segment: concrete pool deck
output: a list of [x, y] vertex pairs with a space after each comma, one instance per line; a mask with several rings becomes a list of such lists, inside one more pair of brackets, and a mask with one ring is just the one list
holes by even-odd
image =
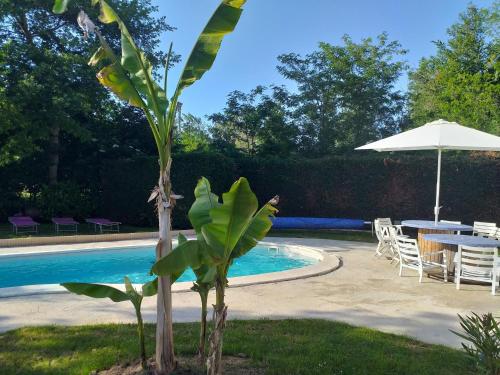
[[[335, 271], [319, 276], [303, 279], [227, 289], [226, 301], [229, 307], [229, 319], [286, 318], [316, 318], [336, 320], [359, 326], [364, 326], [387, 332], [406, 335], [428, 342], [460, 347], [460, 340], [448, 330], [459, 329], [456, 314], [471, 313], [500, 312], [500, 296], [491, 296], [489, 286], [464, 284], [458, 292], [453, 284], [425, 277], [419, 285], [417, 273], [406, 269], [400, 278], [397, 267], [386, 260], [373, 257], [375, 244], [355, 242], [313, 239], [267, 238], [271, 242], [278, 241], [284, 245], [320, 248], [332, 256], [340, 258], [342, 266]], [[112, 322], [135, 322], [133, 310], [126, 302], [117, 304], [107, 300], [97, 300], [71, 294], [41, 294], [36, 295], [6, 298], [0, 298], [0, 331], [31, 325], [61, 324], [72, 325]], [[199, 296], [193, 292], [178, 292], [173, 294], [174, 320], [178, 322], [198, 321], [199, 312]], [[155, 321], [156, 298], [147, 298], [143, 303], [144, 318], [148, 321]]]

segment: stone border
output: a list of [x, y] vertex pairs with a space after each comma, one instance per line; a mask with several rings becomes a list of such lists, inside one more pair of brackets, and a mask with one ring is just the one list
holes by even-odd
[[[273, 283], [302, 279], [326, 274], [334, 271], [338, 269], [342, 266], [342, 258], [327, 253], [319, 249], [306, 246], [294, 245], [285, 245], [274, 242], [265, 241], [260, 244], [267, 246], [279, 246], [283, 247], [288, 251], [297, 253], [307, 257], [315, 258], [320, 261], [313, 265], [282, 271], [246, 276], [242, 276], [230, 278], [230, 288]], [[154, 244], [154, 242], [144, 241], [126, 241], [130, 243], [124, 244], [108, 243], [104, 244], [94, 243], [92, 248], [85, 248], [81, 245], [74, 245], [71, 250], [66, 247], [43, 249], [38, 248], [15, 249], [18, 251], [7, 254], [2, 254], [0, 258], [4, 256], [6, 257], [24, 255], [59, 253], [89, 250], [96, 251], [114, 247], [129, 247], [149, 245]], [[58, 284], [46, 284], [44, 285], [35, 285], [12, 287], [0, 288], [0, 299], [43, 294], [55, 294], [70, 293]], [[193, 284], [192, 281], [175, 283], [172, 288], [172, 292], [176, 293], [189, 292]], [[120, 289], [124, 289], [122, 284], [106, 284]]]
[[[31, 246], [53, 245], [62, 244], [90, 243], [101, 242], [131, 240], [148, 239], [154, 239], [158, 237], [158, 232], [134, 232], [132, 233], [114, 233], [94, 234], [82, 235], [44, 236], [40, 237], [36, 236], [30, 237], [13, 238], [5, 239], [0, 239], [0, 249], [5, 248]], [[195, 233], [191, 230], [172, 231], [175, 236], [180, 232], [189, 235]]]

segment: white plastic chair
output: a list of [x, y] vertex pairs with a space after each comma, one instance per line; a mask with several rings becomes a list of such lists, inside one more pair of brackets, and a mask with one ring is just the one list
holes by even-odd
[[[442, 251], [436, 252], [432, 252], [421, 255], [419, 250], [417, 241], [403, 236], [397, 236], [396, 239], [397, 249], [399, 253], [400, 263], [400, 267], [399, 276], [402, 276], [402, 272], [403, 268], [415, 270], [419, 273], [419, 283], [422, 282], [423, 273], [438, 269], [442, 270], [445, 282], [447, 282], [447, 272], [446, 252]], [[441, 254], [443, 255], [443, 264], [425, 260], [426, 257]]]
[[496, 289], [499, 285], [500, 279], [500, 250], [498, 249], [497, 248], [494, 254], [494, 263], [493, 278], [492, 291], [493, 295], [496, 295]]
[[496, 228], [496, 231], [494, 236], [492, 236], [498, 240], [500, 240], [500, 228]]
[[494, 237], [496, 233], [497, 230], [496, 223], [482, 222], [474, 222], [473, 229], [473, 235], [485, 237]]
[[498, 257], [496, 248], [487, 248], [464, 246], [459, 246], [458, 252], [459, 256], [455, 274], [456, 289], [460, 290], [460, 282], [462, 279], [482, 282], [491, 283], [492, 287], [492, 293], [494, 296], [498, 285], [497, 276], [498, 276], [497, 267]]
[[374, 220], [375, 233], [378, 240], [379, 241], [376, 249], [375, 256], [382, 256], [385, 252], [390, 251], [390, 245], [391, 247], [389, 233], [387, 227], [392, 225], [392, 222], [390, 218], [379, 218]]
[[[458, 261], [458, 252], [453, 250], [447, 249], [446, 249], [449, 253], [448, 252], [448, 256], [451, 256], [453, 260], [453, 264], [449, 264], [450, 272], [454, 272], [454, 266], [455, 268]], [[462, 222], [460, 221], [454, 221], [444, 220], [440, 220], [440, 223], [458, 224], [462, 224]], [[459, 235], [462, 233], [459, 231], [454, 232], [458, 235]], [[452, 252], [455, 254], [450, 254]]]
[[388, 229], [390, 240], [392, 256], [391, 265], [395, 260], [397, 265], [401, 260], [400, 261], [400, 257], [399, 252], [397, 248], [397, 236], [408, 237], [403, 235], [402, 234], [400, 226], [399, 228], [395, 226], [389, 226]]
[[[461, 221], [454, 221], [444, 220], [440, 220], [440, 223], [457, 224], [462, 224]], [[456, 234], [460, 235], [461, 233], [460, 231], [456, 231]]]

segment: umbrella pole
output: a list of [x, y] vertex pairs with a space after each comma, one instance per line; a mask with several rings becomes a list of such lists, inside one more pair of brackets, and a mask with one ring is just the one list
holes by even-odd
[[441, 167], [441, 158], [442, 150], [438, 148], [438, 160], [437, 173], [436, 194], [436, 200], [434, 209], [435, 219], [435, 224], [439, 223], [438, 222], [440, 206], [439, 207], [440, 195], [440, 187]]

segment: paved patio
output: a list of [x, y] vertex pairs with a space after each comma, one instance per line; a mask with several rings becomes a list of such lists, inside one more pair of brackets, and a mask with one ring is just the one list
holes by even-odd
[[[375, 245], [366, 243], [310, 239], [280, 239], [283, 243], [320, 247], [342, 259], [342, 266], [334, 272], [321, 276], [277, 283], [233, 288], [227, 291], [227, 301], [230, 319], [281, 318], [316, 318], [337, 320], [360, 326], [365, 326], [387, 332], [411, 336], [427, 342], [459, 347], [460, 341], [448, 329], [459, 329], [456, 315], [473, 311], [480, 313], [487, 312], [500, 313], [500, 296], [491, 296], [489, 286], [465, 285], [458, 292], [452, 282], [447, 284], [431, 278], [424, 278], [423, 283], [419, 285], [416, 271], [405, 270], [402, 279], [398, 275], [398, 269], [387, 260], [373, 257]], [[96, 300], [70, 294], [47, 294], [0, 299], [0, 332], [27, 325], [63, 324], [70, 325], [111, 322], [134, 322], [135, 318], [131, 307], [126, 303], [115, 304], [107, 300]], [[173, 293], [174, 319], [179, 322], [198, 321], [198, 295], [192, 292]], [[142, 305], [146, 321], [155, 321], [155, 298], [147, 298]]]

